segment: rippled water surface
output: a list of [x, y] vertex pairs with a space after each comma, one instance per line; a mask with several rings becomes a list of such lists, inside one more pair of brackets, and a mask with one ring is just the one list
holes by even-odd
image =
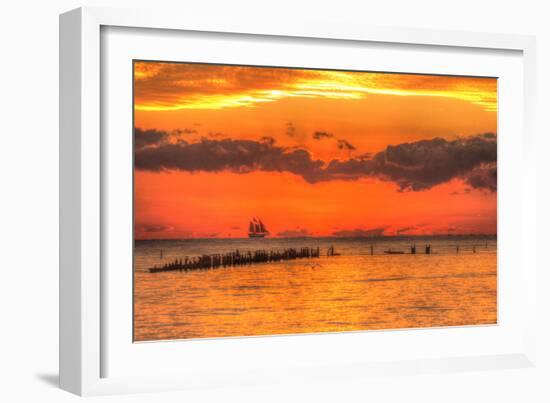
[[[446, 237], [434, 239], [381, 239], [373, 241], [362, 239], [230, 239], [163, 241], [137, 241], [135, 251], [134, 302], [134, 332], [136, 341], [317, 332], [465, 325], [492, 324], [497, 321], [497, 278], [496, 239]], [[190, 272], [149, 273], [147, 268], [187, 256], [263, 249], [276, 250], [291, 247], [319, 247], [325, 251], [332, 244], [339, 256], [256, 264], [247, 266]], [[407, 253], [402, 255], [389, 255], [382, 253], [389, 248]], [[417, 244], [417, 255], [409, 254], [412, 242]], [[424, 255], [424, 246], [431, 243], [432, 254]], [[372, 242], [374, 255], [369, 250]]]

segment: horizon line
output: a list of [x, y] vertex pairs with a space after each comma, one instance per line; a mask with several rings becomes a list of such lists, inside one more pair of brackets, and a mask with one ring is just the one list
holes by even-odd
[[[432, 234], [388, 235], [360, 236], [337, 236], [333, 235], [321, 236], [292, 236], [288, 237], [280, 236], [276, 236], [261, 238], [259, 239], [362, 239], [367, 240], [389, 238], [411, 238], [434, 237], [486, 237], [497, 238], [498, 234], [482, 233], [469, 233], [457, 234], [448, 233], [444, 234]], [[242, 237], [202, 237], [158, 238], [134, 238], [134, 241], [158, 241], [169, 240], [173, 241], [180, 240], [216, 240], [239, 239], [252, 239], [248, 237], [244, 236]]]

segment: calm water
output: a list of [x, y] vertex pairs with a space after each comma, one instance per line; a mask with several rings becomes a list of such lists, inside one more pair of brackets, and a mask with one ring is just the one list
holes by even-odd
[[[135, 251], [135, 306], [134, 329], [136, 341], [191, 338], [281, 334], [313, 332], [488, 324], [497, 323], [496, 239], [447, 237], [424, 239], [380, 239], [372, 241], [375, 255], [370, 255], [371, 240], [316, 238], [292, 239], [224, 239], [161, 241], [137, 241]], [[262, 249], [273, 250], [291, 247], [319, 247], [325, 251], [331, 244], [341, 256], [316, 258], [192, 272], [149, 273], [147, 269], [155, 265], [159, 266], [174, 259], [209, 254]], [[404, 255], [387, 255], [382, 252], [389, 249], [408, 252]], [[417, 255], [408, 254], [412, 243], [417, 244]], [[432, 254], [424, 255], [425, 243], [431, 244]]]

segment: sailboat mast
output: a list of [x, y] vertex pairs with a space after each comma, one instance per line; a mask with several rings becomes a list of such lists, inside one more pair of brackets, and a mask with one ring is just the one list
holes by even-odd
[[253, 217], [249, 222], [249, 237], [254, 238], [262, 238], [269, 234], [269, 233], [266, 228], [262, 221], [258, 218], [257, 217]]

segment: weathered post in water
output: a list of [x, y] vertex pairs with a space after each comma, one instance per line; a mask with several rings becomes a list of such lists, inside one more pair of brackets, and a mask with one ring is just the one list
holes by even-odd
[[[317, 258], [320, 257], [320, 248], [306, 247], [301, 248], [288, 248], [281, 251], [277, 250], [259, 250], [242, 253], [238, 251], [220, 254], [204, 255], [193, 257], [186, 256], [183, 258], [177, 258], [159, 267], [155, 265], [148, 270], [152, 273], [174, 271], [207, 270], [222, 267], [230, 267], [248, 265], [248, 264], [276, 262], [286, 260]], [[327, 256], [339, 256], [332, 244], [327, 251]]]

